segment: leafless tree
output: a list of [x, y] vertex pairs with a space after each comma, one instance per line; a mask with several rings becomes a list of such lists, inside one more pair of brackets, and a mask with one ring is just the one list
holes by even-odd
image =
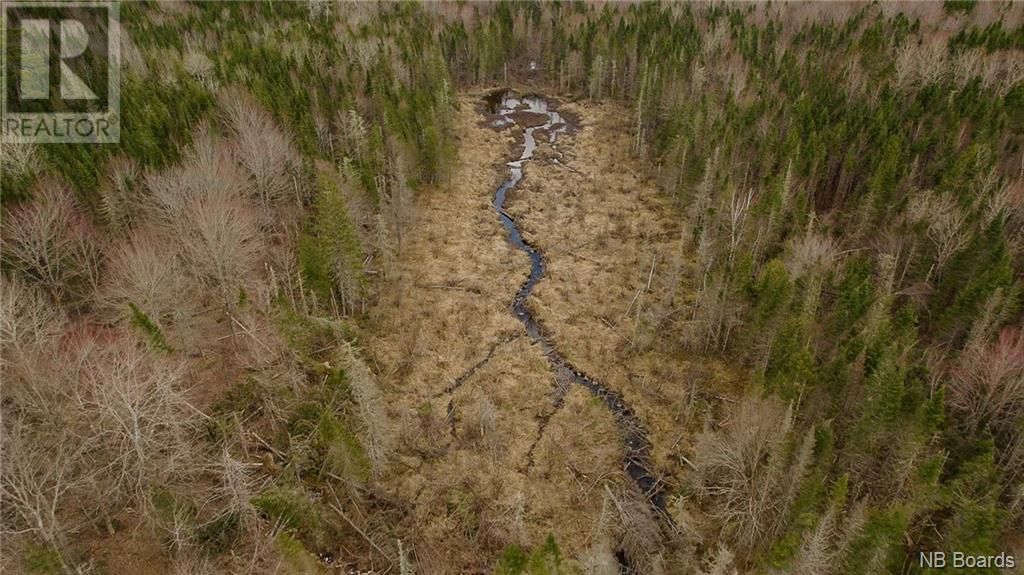
[[831, 546], [835, 533], [835, 522], [836, 510], [830, 507], [821, 518], [815, 528], [806, 534], [791, 568], [792, 573], [815, 575], [827, 575], [833, 572], [832, 564], [834, 559], [834, 555]]
[[212, 134], [207, 124], [201, 124], [194, 133], [192, 143], [185, 153], [183, 164], [158, 172], [149, 174], [144, 178], [149, 192], [149, 211], [155, 221], [172, 228], [176, 228], [188, 206], [197, 200], [223, 202], [242, 199], [245, 194], [245, 178], [241, 175], [224, 142]]
[[135, 76], [144, 76], [147, 71], [147, 64], [138, 47], [134, 42], [125, 27], [119, 26], [111, 27], [110, 33], [112, 42], [116, 42], [120, 48], [121, 58], [125, 65], [125, 71]]
[[234, 89], [224, 91], [220, 96], [221, 105], [226, 111], [234, 156], [247, 172], [251, 186], [262, 207], [267, 210], [293, 192], [298, 193], [294, 173], [298, 165], [298, 155], [289, 137], [279, 128], [270, 115], [266, 112], [246, 93]]
[[750, 551], [778, 531], [785, 522], [788, 508], [806, 471], [813, 446], [813, 436], [809, 434], [791, 456], [787, 454], [787, 443], [793, 423], [792, 409], [784, 407], [774, 398], [747, 398], [743, 399], [732, 417], [720, 430], [707, 430], [698, 435], [694, 458], [695, 471], [700, 494], [711, 507], [710, 515], [721, 522], [724, 535], [739, 549]]
[[966, 245], [970, 236], [967, 224], [967, 215], [957, 205], [954, 199], [947, 195], [941, 195], [928, 191], [913, 195], [908, 212], [913, 220], [926, 222], [927, 228], [927, 235], [936, 250], [936, 259], [929, 276], [936, 271], [941, 272], [950, 257]]
[[723, 349], [727, 346], [731, 332], [740, 319], [736, 302], [730, 300], [727, 280], [719, 273], [713, 273], [699, 290], [693, 309], [692, 319], [687, 323], [684, 332], [684, 341], [687, 345], [707, 351], [714, 348]]
[[731, 195], [726, 212], [727, 217], [726, 224], [729, 236], [729, 251], [728, 260], [731, 267], [734, 260], [736, 250], [742, 237], [744, 225], [753, 199], [754, 192], [752, 188], [748, 190], [746, 194], [738, 193], [735, 188], [731, 190]]
[[[984, 222], [987, 224], [1002, 216], [1019, 217], [1024, 211], [1024, 180], [1018, 180], [1008, 183], [992, 182], [982, 186], [992, 190], [986, 205]], [[993, 169], [985, 178], [998, 180], [998, 175]]]
[[214, 563], [206, 552], [194, 545], [191, 545], [184, 548], [176, 549], [173, 566], [173, 575], [212, 575], [217, 572], [217, 568]]
[[393, 447], [394, 433], [384, 406], [382, 395], [372, 372], [359, 355], [355, 347], [347, 343], [342, 351], [343, 361], [365, 430], [363, 441], [368, 456], [373, 466], [374, 473], [379, 473]]
[[76, 284], [83, 282], [90, 288], [95, 287], [99, 269], [100, 257], [93, 230], [79, 208], [77, 201], [65, 186], [47, 180], [41, 186], [33, 201], [18, 207], [5, 219], [3, 233], [3, 256], [18, 270], [57, 297], [66, 298], [76, 294]]
[[868, 499], [864, 498], [854, 502], [846, 513], [841, 530], [839, 532], [836, 539], [835, 554], [836, 561], [838, 566], [842, 566], [842, 561], [850, 548], [862, 534], [868, 521], [870, 506]]
[[412, 211], [413, 192], [408, 183], [410, 166], [413, 162], [409, 159], [412, 154], [398, 143], [394, 143], [391, 147], [394, 151], [389, 159], [389, 173], [382, 194], [382, 206], [381, 211], [384, 221], [389, 229], [389, 235], [395, 238], [394, 252], [399, 255], [402, 253], [403, 241], [403, 231], [407, 227]]
[[806, 286], [803, 305], [804, 313], [813, 314], [816, 310], [825, 275], [833, 268], [839, 252], [837, 244], [828, 236], [808, 229], [807, 233], [792, 243], [785, 262], [786, 267], [792, 278], [806, 278]]
[[621, 567], [612, 550], [610, 542], [603, 537], [597, 539], [585, 550], [580, 555], [578, 559], [579, 564], [584, 573], [592, 575], [617, 575], [621, 573]]
[[590, 99], [601, 99], [603, 95], [605, 71], [606, 66], [604, 57], [599, 54], [593, 58], [588, 87], [588, 94]]
[[714, 557], [705, 575], [730, 575], [736, 573], [735, 569], [731, 569], [735, 555], [725, 546], [720, 544]]
[[560, 67], [560, 85], [566, 89], [578, 87], [583, 74], [584, 66], [582, 56], [579, 50], [572, 50], [569, 54]]
[[142, 229], [137, 231], [127, 243], [119, 245], [111, 255], [104, 284], [99, 293], [100, 303], [116, 317], [126, 321], [134, 320], [131, 305], [141, 311], [162, 330], [186, 324], [195, 311], [194, 297], [188, 278], [177, 257], [175, 245], [165, 236], [150, 229]]
[[3, 465], [0, 469], [0, 514], [3, 518], [1, 530], [5, 534], [33, 534], [60, 552], [67, 547], [68, 536], [81, 527], [81, 522], [65, 516], [65, 509], [83, 480], [77, 474], [83, 450], [66, 434], [50, 449], [45, 449], [27, 434], [30, 427], [27, 422], [16, 419], [6, 422], [2, 429]]
[[911, 41], [907, 41], [905, 45], [898, 51], [895, 61], [895, 84], [903, 90], [936, 82], [949, 72], [950, 68], [947, 56], [948, 51], [944, 42], [936, 41], [929, 41], [924, 46], [920, 46]]
[[985, 349], [965, 351], [949, 379], [949, 403], [960, 413], [967, 428], [975, 432], [986, 426], [991, 426], [997, 430], [1002, 426], [1018, 420], [1024, 413], [1024, 339], [1019, 328], [1005, 328], [992, 345]]
[[[65, 437], [70, 431], [69, 422], [75, 419], [69, 415], [74, 411], [67, 400], [66, 381], [61, 377], [65, 367], [74, 367], [75, 355], [62, 349], [60, 345], [66, 323], [63, 311], [49, 301], [38, 291], [16, 281], [4, 280], [0, 298], [0, 374], [3, 384], [0, 390], [0, 421], [21, 425], [23, 421], [32, 421], [32, 434], [27, 439], [39, 453], [44, 453], [52, 444], [69, 450]], [[19, 434], [29, 433], [27, 428], [14, 433]]]
[[66, 320], [64, 310], [47, 299], [38, 289], [26, 284], [16, 277], [1, 275], [0, 280], [0, 366], [5, 366], [14, 360], [17, 355], [51, 346], [62, 333]]
[[719, 70], [720, 76], [724, 87], [734, 100], [745, 102], [749, 72], [746, 59], [739, 54], [733, 53], [726, 61], [724, 66]]
[[719, 51], [728, 46], [729, 28], [721, 22], [716, 22], [711, 29], [707, 31], [707, 35], [702, 43], [702, 51], [707, 61], [714, 57], [718, 56]]
[[1011, 488], [1011, 503], [1009, 506], [1010, 517], [1011, 524], [1016, 526], [1018, 529], [1024, 526], [1024, 482], [1018, 482], [1015, 486]]
[[[1019, 492], [1010, 494], [1021, 499], [1016, 503], [1019, 507], [1017, 513], [1024, 513], [1024, 433], [1020, 432], [1018, 424], [1018, 429], [1012, 431], [997, 453], [997, 464], [1001, 472], [1006, 485], [1012, 486], [1016, 484]], [[1024, 521], [1024, 514], [1017, 519]]]
[[399, 575], [414, 575], [415, 572], [413, 564], [409, 556], [408, 550], [405, 548], [401, 539], [396, 540], [397, 545], [399, 566]]
[[213, 63], [201, 48], [197, 46], [195, 42], [188, 42], [183, 57], [183, 66], [186, 72], [192, 76], [208, 90], [213, 91], [217, 90], [218, 84]]
[[876, 296], [867, 313], [865, 332], [870, 335], [876, 333], [884, 324], [889, 313], [893, 298], [897, 279], [896, 274], [900, 257], [898, 249], [895, 253], [891, 251], [880, 252], [876, 254], [876, 272], [874, 278], [874, 287]]
[[335, 157], [335, 151], [334, 138], [330, 128], [330, 121], [326, 118], [318, 106], [311, 114], [317, 139], [318, 149], [330, 157]]
[[714, 196], [716, 181], [716, 171], [718, 167], [718, 157], [721, 149], [716, 147], [715, 152], [705, 159], [705, 164], [702, 178], [695, 191], [695, 195], [688, 209], [688, 214], [695, 226], [701, 226], [707, 217], [707, 211], [711, 207]]
[[363, 119], [355, 109], [350, 109], [346, 111], [339, 111], [334, 125], [341, 136], [342, 147], [341, 149], [344, 155], [358, 160], [363, 158], [365, 154], [368, 135], [368, 130]]
[[33, 423], [33, 439], [43, 444], [44, 440], [62, 437], [71, 428], [75, 410], [68, 400], [69, 392], [68, 380], [73, 378], [79, 365], [80, 350], [66, 340], [75, 339], [66, 334], [67, 323], [62, 310], [37, 291], [27, 286], [5, 282], [0, 322], [3, 338], [0, 342], [0, 373], [4, 385], [0, 386], [2, 418], [14, 421], [19, 417]]
[[254, 471], [262, 465], [255, 463], [248, 463], [235, 458], [225, 447], [220, 456], [214, 463], [213, 471], [218, 480], [218, 484], [213, 493], [214, 502], [218, 508], [218, 516], [231, 515], [237, 517], [245, 528], [255, 528], [257, 517], [256, 511], [250, 502], [258, 494], [259, 486]]
[[826, 272], [833, 264], [838, 252], [837, 244], [829, 237], [811, 230], [808, 232], [792, 243], [785, 263], [791, 277], [796, 278], [802, 277], [808, 274]]
[[237, 299], [240, 289], [249, 283], [263, 248], [255, 217], [243, 202], [238, 200], [198, 199], [187, 205], [175, 237], [181, 248], [181, 254], [189, 272], [203, 285], [219, 294], [225, 306], [231, 307]]
[[982, 308], [973, 321], [964, 348], [966, 350], [978, 350], [984, 348], [989, 341], [996, 335], [996, 331], [1008, 318], [1014, 308], [1012, 295], [1003, 287], [998, 287], [987, 297]]
[[661, 536], [657, 522], [646, 499], [637, 491], [614, 493], [605, 485], [606, 500], [613, 504], [617, 521], [616, 521], [623, 548], [633, 565], [641, 572], [654, 573], [659, 570], [661, 559], [659, 552]]
[[[976, 78], [980, 79], [983, 87], [992, 90], [1002, 96], [1019, 83], [1024, 73], [1024, 68], [1018, 59], [1012, 57], [1004, 50], [989, 51], [984, 48], [978, 47], [958, 51], [952, 61], [945, 64], [955, 83], [962, 87]], [[939, 50], [945, 47], [939, 43]]]
[[83, 412], [92, 416], [88, 426], [91, 440], [106, 457], [103, 461], [110, 495], [126, 495], [136, 502], [146, 502], [147, 488], [161, 481], [176, 477], [191, 458], [190, 438], [197, 413], [187, 402], [183, 388], [184, 366], [173, 360], [157, 356], [124, 339], [99, 348], [88, 357], [80, 396]]
[[486, 394], [482, 391], [477, 391], [471, 409], [471, 420], [473, 424], [473, 433], [490, 455], [498, 458], [502, 447], [501, 420], [498, 409]]
[[133, 218], [139, 210], [137, 197], [138, 192], [136, 187], [141, 180], [141, 172], [137, 163], [133, 160], [124, 156], [120, 156], [107, 163], [106, 176], [98, 189], [100, 200], [100, 212], [107, 228], [114, 232], [121, 233], [128, 229], [132, 223]]
[[0, 171], [14, 179], [28, 177], [36, 173], [41, 168], [38, 153], [38, 146], [30, 143], [15, 144], [11, 143], [0, 143]]

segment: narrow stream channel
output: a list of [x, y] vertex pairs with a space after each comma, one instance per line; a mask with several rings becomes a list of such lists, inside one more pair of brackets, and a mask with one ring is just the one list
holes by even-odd
[[[568, 126], [560, 114], [550, 108], [547, 101], [539, 97], [518, 97], [513, 92], [507, 91], [488, 99], [494, 105], [491, 111], [499, 115], [494, 127], [505, 127], [517, 124], [517, 115], [528, 118], [543, 115], [547, 120], [539, 125], [524, 126], [521, 157], [507, 164], [510, 169], [510, 176], [495, 192], [493, 206], [512, 244], [530, 257], [531, 267], [529, 278], [517, 292], [512, 305], [512, 311], [523, 324], [529, 336], [539, 344], [557, 378], [584, 386], [595, 396], [601, 399], [613, 414], [625, 438], [625, 470], [654, 507], [660, 510], [664, 508], [664, 494], [662, 485], [653, 473], [649, 457], [650, 445], [635, 415], [621, 397], [575, 367], [559, 352], [542, 324], [533, 316], [526, 303], [534, 287], [545, 276], [545, 261], [542, 253], [525, 241], [516, 222], [504, 209], [507, 195], [523, 178], [523, 165], [532, 158], [537, 145], [534, 133], [539, 130], [546, 133], [550, 144], [554, 147], [559, 134], [564, 133]], [[537, 122], [523, 122], [531, 125]]]

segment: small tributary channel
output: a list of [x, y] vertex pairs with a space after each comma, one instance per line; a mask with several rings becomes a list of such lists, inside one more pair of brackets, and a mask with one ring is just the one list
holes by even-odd
[[531, 268], [529, 277], [516, 294], [512, 304], [512, 312], [524, 325], [529, 336], [540, 345], [557, 378], [583, 386], [591, 393], [602, 400], [615, 417], [625, 440], [625, 470], [654, 507], [660, 510], [664, 507], [664, 488], [653, 472], [649, 456], [650, 445], [635, 415], [619, 394], [613, 392], [569, 362], [557, 349], [549, 333], [529, 309], [527, 301], [533, 289], [546, 273], [544, 255], [535, 247], [526, 242], [517, 223], [505, 210], [508, 193], [522, 181], [524, 164], [532, 159], [537, 146], [536, 133], [545, 134], [550, 145], [555, 148], [558, 136], [569, 128], [565, 120], [544, 98], [533, 96], [521, 97], [510, 91], [492, 93], [486, 100], [494, 117], [493, 126], [501, 128], [519, 125], [522, 129], [522, 152], [518, 159], [508, 162], [509, 176], [495, 192], [493, 206], [513, 246], [530, 257]]

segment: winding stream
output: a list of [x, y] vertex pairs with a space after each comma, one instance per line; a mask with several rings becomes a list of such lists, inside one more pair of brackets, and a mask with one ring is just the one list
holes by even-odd
[[493, 206], [514, 247], [527, 254], [531, 262], [530, 276], [516, 294], [512, 306], [513, 313], [524, 325], [529, 336], [539, 344], [557, 378], [584, 386], [592, 394], [602, 400], [614, 416], [625, 438], [625, 470], [652, 504], [660, 510], [664, 507], [663, 487], [652, 471], [649, 457], [650, 445], [635, 415], [619, 395], [575, 367], [560, 353], [544, 328], [527, 307], [526, 302], [534, 287], [545, 276], [545, 261], [542, 253], [525, 241], [516, 222], [504, 209], [508, 192], [523, 179], [523, 165], [532, 158], [537, 146], [535, 131], [546, 132], [550, 144], [554, 147], [558, 135], [565, 132], [569, 126], [557, 111], [550, 109], [547, 101], [539, 97], [517, 97], [514, 93], [507, 91], [500, 94], [500, 98], [488, 99], [494, 106], [491, 110], [499, 115], [494, 127], [505, 127], [517, 124], [517, 117], [538, 118], [541, 114], [546, 118], [542, 124], [525, 126], [523, 132], [523, 150], [519, 159], [507, 163], [510, 169], [510, 176], [495, 192]]

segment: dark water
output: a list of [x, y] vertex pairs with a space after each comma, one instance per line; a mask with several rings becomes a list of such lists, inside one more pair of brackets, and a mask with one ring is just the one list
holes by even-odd
[[595, 396], [601, 399], [613, 414], [625, 439], [625, 470], [653, 505], [659, 509], [664, 508], [664, 494], [662, 485], [653, 473], [649, 457], [650, 445], [635, 415], [621, 397], [575, 367], [558, 351], [541, 323], [532, 314], [525, 304], [534, 287], [545, 275], [544, 255], [524, 240], [517, 224], [504, 210], [507, 195], [523, 178], [523, 165], [532, 159], [537, 143], [534, 135], [537, 130], [546, 133], [550, 144], [554, 147], [558, 135], [565, 132], [567, 125], [559, 113], [550, 109], [547, 101], [539, 97], [518, 97], [513, 92], [493, 93], [487, 100], [492, 113], [499, 114], [493, 125], [498, 128], [515, 125], [513, 114], [519, 110], [546, 115], [547, 119], [543, 125], [524, 128], [521, 154], [519, 158], [508, 163], [510, 170], [509, 178], [496, 190], [493, 205], [512, 245], [527, 254], [531, 262], [531, 271], [528, 279], [517, 292], [511, 310], [524, 325], [529, 336], [540, 345], [558, 379], [562, 381], [570, 381], [585, 387]]

